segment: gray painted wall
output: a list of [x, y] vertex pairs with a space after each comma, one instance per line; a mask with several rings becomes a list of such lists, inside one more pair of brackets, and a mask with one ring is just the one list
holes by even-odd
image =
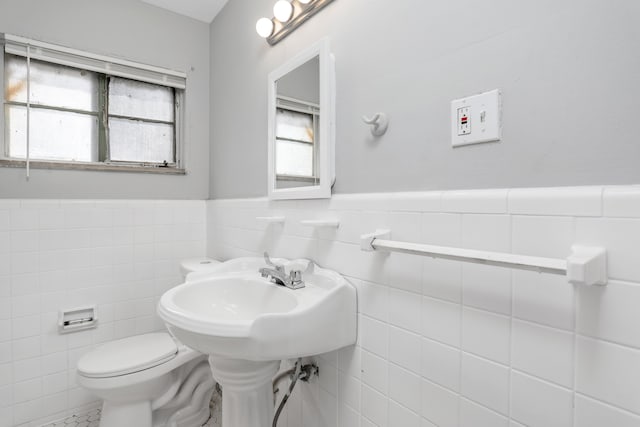
[[[273, 48], [255, 34], [255, 21], [262, 16], [271, 16], [272, 0], [230, 1], [211, 26], [211, 198], [266, 196], [266, 120], [267, 74], [301, 49], [328, 35], [336, 58], [337, 91], [336, 193], [439, 189], [639, 183], [640, 140], [625, 112], [635, 109], [640, 88], [639, 26], [640, 4], [637, 0], [602, 1], [598, 0], [461, 0], [433, 2], [418, 0], [337, 0]], [[497, 88], [503, 90], [504, 142], [451, 149], [449, 107], [453, 99]], [[384, 138], [375, 141], [359, 117], [381, 111], [388, 113], [392, 121]]]
[[23, 169], [0, 168], [0, 198], [146, 198], [169, 199], [206, 199], [209, 193], [209, 72], [209, 25], [135, 1], [127, 0], [0, 0], [0, 31], [80, 49], [188, 72], [186, 102], [186, 176], [165, 176], [150, 174], [33, 170], [27, 183]]

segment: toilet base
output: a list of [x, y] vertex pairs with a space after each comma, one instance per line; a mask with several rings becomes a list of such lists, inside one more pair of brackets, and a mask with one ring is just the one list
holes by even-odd
[[[209, 404], [211, 400], [215, 384], [205, 355], [199, 356], [173, 370], [155, 377], [151, 371], [145, 371], [149, 378], [125, 385], [109, 384], [110, 378], [86, 378], [79, 376], [80, 383], [97, 396], [103, 399], [100, 427], [191, 427], [204, 425], [210, 415]], [[129, 380], [121, 377], [118, 381]]]
[[199, 358], [198, 360], [183, 367], [181, 375], [183, 379], [179, 389], [169, 396], [169, 401], [153, 411], [152, 427], [191, 427], [203, 425], [210, 416], [210, 404], [214, 391], [215, 383], [211, 375], [209, 364], [205, 358]]

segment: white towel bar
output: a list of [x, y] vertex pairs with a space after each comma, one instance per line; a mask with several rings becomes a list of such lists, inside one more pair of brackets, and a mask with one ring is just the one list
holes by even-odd
[[361, 235], [361, 249], [365, 251], [372, 251], [376, 250], [392, 252], [398, 252], [473, 263], [512, 268], [562, 275], [566, 276], [569, 282], [574, 284], [597, 285], [607, 285], [607, 270], [606, 266], [607, 256], [605, 249], [597, 247], [573, 246], [571, 255], [566, 259], [558, 259], [467, 249], [437, 246], [389, 240], [390, 236], [390, 230], [378, 230], [374, 233]]

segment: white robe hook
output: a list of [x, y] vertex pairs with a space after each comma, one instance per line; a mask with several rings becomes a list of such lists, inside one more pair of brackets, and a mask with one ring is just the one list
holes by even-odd
[[389, 121], [388, 116], [384, 113], [376, 113], [372, 118], [368, 118], [365, 116], [361, 117], [366, 124], [372, 125], [371, 132], [374, 136], [379, 137], [386, 133], [388, 127]]

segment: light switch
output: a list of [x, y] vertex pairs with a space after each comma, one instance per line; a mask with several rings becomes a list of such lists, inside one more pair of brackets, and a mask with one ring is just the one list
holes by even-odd
[[488, 142], [500, 141], [502, 128], [501, 94], [499, 90], [492, 91], [473, 96], [452, 101], [451, 106], [451, 118], [452, 147]]

